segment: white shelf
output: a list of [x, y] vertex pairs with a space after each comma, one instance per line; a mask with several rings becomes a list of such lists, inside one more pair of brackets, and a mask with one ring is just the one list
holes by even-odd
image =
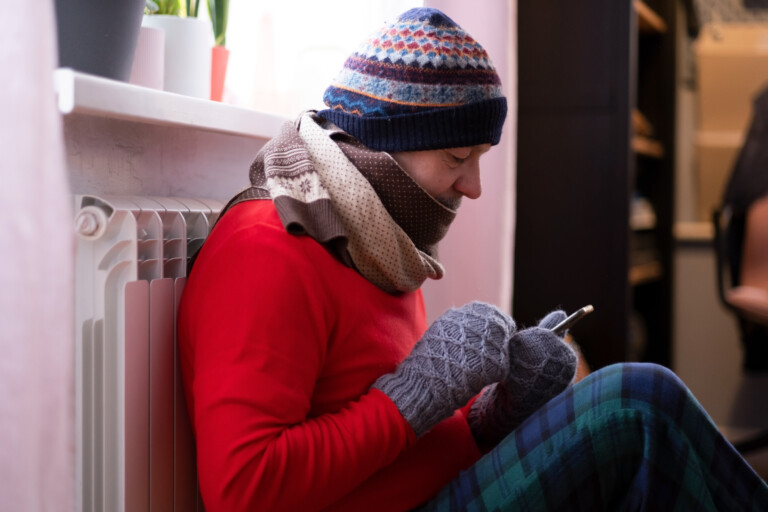
[[203, 197], [225, 202], [248, 184], [249, 167], [258, 151], [277, 134], [287, 118], [231, 105], [138, 86], [64, 69], [54, 71], [54, 83], [59, 109], [64, 119], [66, 158], [71, 190], [74, 194], [179, 197]]
[[143, 87], [82, 73], [66, 68], [54, 71], [54, 84], [61, 114], [81, 114], [167, 126], [177, 126], [233, 135], [263, 139], [268, 139], [274, 136], [286, 119], [282, 117], [221, 103]]
[[679, 241], [696, 242], [708, 242], [713, 240], [714, 236], [714, 225], [710, 222], [684, 222], [676, 222], [673, 227], [675, 239]]
[[663, 158], [664, 154], [664, 149], [661, 143], [648, 137], [636, 135], [632, 139], [632, 148], [636, 153], [653, 158]]
[[667, 31], [667, 26], [664, 20], [641, 0], [635, 0], [633, 5], [638, 16], [638, 27], [640, 32], [647, 33], [663, 33]]
[[630, 266], [628, 278], [630, 284], [634, 286], [657, 280], [663, 275], [663, 268], [660, 262], [656, 261], [651, 261], [649, 262]]

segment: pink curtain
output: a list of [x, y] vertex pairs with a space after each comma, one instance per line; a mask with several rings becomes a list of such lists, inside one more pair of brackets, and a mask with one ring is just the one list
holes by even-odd
[[517, 110], [516, 39], [516, 0], [426, 0], [424, 5], [440, 9], [460, 25], [485, 47], [501, 77], [509, 109], [500, 144], [481, 159], [483, 194], [477, 201], [465, 200], [446, 238], [440, 245], [440, 259], [446, 269], [446, 276], [440, 281], [428, 281], [423, 288], [430, 322], [449, 307], [461, 305], [472, 300], [481, 300], [495, 304], [507, 311], [511, 310], [513, 256], [512, 245], [514, 233], [516, 114]]
[[65, 170], [61, 122], [55, 103], [52, 75], [56, 62], [54, 7], [52, 2], [35, 3], [34, 12], [6, 11], [0, 23], [0, 67], [3, 77], [0, 81], [0, 202], [3, 210], [0, 220], [0, 432], [0, 509], [11, 511], [68, 511], [74, 509], [73, 301], [73, 235], [67, 178]]

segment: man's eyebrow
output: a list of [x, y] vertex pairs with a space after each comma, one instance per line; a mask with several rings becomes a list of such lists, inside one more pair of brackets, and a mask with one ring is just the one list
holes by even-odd
[[[479, 144], [474, 146], [460, 147], [450, 148], [446, 148], [443, 150], [454, 156], [458, 153], [461, 155], [461, 158], [465, 158], [474, 153], [477, 153], [481, 155], [486, 153], [491, 149], [490, 145]], [[464, 151], [468, 151], [466, 157], [464, 156]]]
[[475, 148], [476, 147], [457, 147], [453, 148], [446, 148], [445, 151], [455, 156], [457, 154], [463, 155], [466, 151], [467, 152], [467, 156], [472, 153]]

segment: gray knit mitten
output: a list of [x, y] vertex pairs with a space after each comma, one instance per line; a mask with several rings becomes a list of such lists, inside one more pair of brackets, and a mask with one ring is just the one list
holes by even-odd
[[411, 353], [398, 367], [394, 373], [383, 375], [372, 386], [389, 396], [414, 430], [418, 437], [465, 404], [485, 387], [506, 377], [508, 368], [508, 341], [515, 330], [514, 320], [494, 306], [480, 302], [473, 302], [464, 306], [449, 310], [434, 322], [414, 347]]
[[494, 446], [539, 408], [569, 386], [574, 378], [577, 365], [577, 357], [573, 349], [563, 341], [563, 337], [554, 334], [551, 329], [567, 317], [563, 311], [558, 310], [550, 313], [535, 327], [520, 330], [511, 337], [509, 350], [510, 362], [508, 375], [504, 381], [486, 388], [471, 406], [468, 416], [469, 425], [477, 443], [482, 449], [488, 449]]

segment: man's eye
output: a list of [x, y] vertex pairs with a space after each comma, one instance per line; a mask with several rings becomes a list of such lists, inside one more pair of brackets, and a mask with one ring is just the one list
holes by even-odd
[[[470, 157], [472, 153], [466, 154], [463, 158], [452, 151], [447, 150], [443, 150], [444, 154], [447, 157], [446, 161], [452, 166], [458, 166], [466, 162]], [[459, 154], [464, 154], [463, 152]]]

